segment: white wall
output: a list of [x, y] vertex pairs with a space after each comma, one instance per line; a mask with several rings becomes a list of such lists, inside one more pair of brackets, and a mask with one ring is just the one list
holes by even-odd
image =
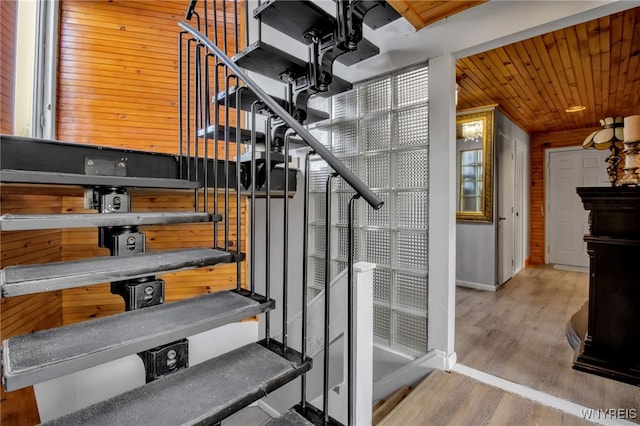
[[[489, 290], [494, 290], [497, 283], [497, 252], [498, 248], [497, 239], [497, 209], [498, 179], [493, 179], [493, 221], [488, 223], [456, 222], [456, 280], [458, 285]], [[516, 170], [517, 178], [529, 182], [529, 135], [499, 111], [495, 110], [494, 115], [494, 154], [496, 137], [499, 131], [506, 137], [517, 141], [521, 149], [526, 149], [524, 163], [526, 167], [521, 170]], [[528, 214], [522, 218], [527, 237], [521, 239], [526, 258], [528, 254]], [[526, 196], [520, 197], [521, 202], [525, 203], [521, 210], [528, 213], [529, 198], [527, 192]], [[497, 159], [494, 155], [493, 168], [494, 177], [497, 176]], [[525, 185], [528, 191], [529, 186]]]

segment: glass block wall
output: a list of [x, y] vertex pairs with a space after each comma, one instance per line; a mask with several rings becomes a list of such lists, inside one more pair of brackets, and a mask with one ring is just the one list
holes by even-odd
[[[356, 204], [355, 259], [377, 263], [374, 273], [374, 335], [377, 342], [414, 356], [427, 353], [428, 246], [428, 70], [426, 64], [403, 70], [354, 85], [353, 90], [335, 96], [331, 99], [312, 98], [311, 107], [330, 112], [330, 120], [312, 125], [309, 130], [347, 166], [375, 191], [386, 204], [375, 212], [361, 199]], [[312, 159], [310, 165], [310, 214], [309, 279], [310, 297], [314, 297], [324, 286], [326, 180], [330, 170], [324, 161]], [[347, 205], [354, 192], [339, 178], [335, 178], [332, 190], [332, 218], [331, 276], [334, 277], [347, 267]]]

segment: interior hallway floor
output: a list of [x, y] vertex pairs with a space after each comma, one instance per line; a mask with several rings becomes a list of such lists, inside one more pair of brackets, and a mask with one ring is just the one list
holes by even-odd
[[456, 331], [455, 350], [460, 364], [593, 409], [636, 409], [637, 418], [628, 420], [640, 424], [640, 387], [630, 385], [572, 369], [574, 350], [569, 346], [565, 333], [568, 320], [588, 299], [588, 277], [587, 273], [560, 270], [548, 265], [523, 270], [495, 293], [456, 287]]

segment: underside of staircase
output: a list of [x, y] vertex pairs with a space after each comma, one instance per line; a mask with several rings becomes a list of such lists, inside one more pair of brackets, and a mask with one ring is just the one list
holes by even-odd
[[[400, 17], [385, 1], [355, 0], [337, 1], [335, 15], [310, 1], [267, 0], [258, 5], [250, 17], [309, 47], [309, 61], [294, 57], [257, 34], [243, 51], [228, 52], [225, 40], [218, 40], [217, 18], [207, 22], [208, 10], [217, 12], [216, 2], [192, 0], [176, 33], [180, 47], [180, 128], [177, 155], [171, 155], [1, 135], [0, 144], [1, 182], [9, 185], [83, 187], [86, 208], [95, 212], [54, 214], [10, 213], [0, 216], [0, 231], [9, 232], [51, 229], [94, 228], [98, 234], [100, 247], [109, 249], [111, 256], [41, 264], [8, 266], [0, 271], [0, 291], [3, 298], [89, 286], [108, 281], [112, 293], [123, 297], [126, 312], [70, 325], [12, 337], [2, 341], [2, 383], [9, 392], [136, 354], [143, 360], [147, 384], [45, 423], [59, 425], [118, 424], [214, 424], [314, 368], [304, 345], [299, 352], [287, 345], [285, 301], [281, 342], [269, 335], [270, 311], [277, 309], [269, 291], [270, 265], [287, 261], [286, 243], [284, 254], [255, 253], [255, 234], [283, 232], [287, 242], [289, 197], [297, 188], [296, 170], [291, 168], [290, 148], [308, 147], [308, 155], [320, 155], [355, 191], [354, 200], [361, 197], [377, 210], [383, 202], [302, 126], [327, 119], [328, 113], [308, 106], [311, 96], [330, 96], [351, 89], [351, 83], [332, 74], [334, 61], [350, 66], [378, 54], [380, 49], [362, 37], [363, 24], [376, 29]], [[189, 336], [258, 316], [266, 323], [266, 337], [193, 366], [188, 365]], [[237, 288], [165, 304], [164, 281], [156, 275], [189, 269], [214, 267], [221, 264], [237, 264]], [[198, 223], [210, 225], [214, 246], [147, 252], [145, 235], [139, 227]], [[193, 194], [194, 211], [138, 212], [130, 193], [141, 188]], [[304, 389], [296, 406], [269, 424], [280, 425], [333, 424], [326, 405], [321, 410], [306, 403]], [[241, 236], [240, 211], [230, 212], [230, 198], [239, 206], [242, 198], [251, 200], [249, 253], [242, 253], [231, 235]], [[245, 70], [264, 75], [283, 87], [285, 96], [272, 96], [250, 79]], [[284, 203], [283, 226], [271, 229], [271, 200]], [[266, 226], [255, 223], [256, 198], [266, 198]], [[306, 276], [289, 280], [285, 273], [283, 288], [286, 302], [287, 285], [303, 286], [303, 299], [306, 303]], [[256, 275], [265, 273], [267, 285], [264, 295], [255, 290]], [[256, 271], [252, 258], [265, 257], [266, 271]], [[243, 283], [240, 265], [248, 265], [248, 279]], [[229, 126], [229, 115], [238, 124]], [[220, 157], [218, 147], [226, 148]]]

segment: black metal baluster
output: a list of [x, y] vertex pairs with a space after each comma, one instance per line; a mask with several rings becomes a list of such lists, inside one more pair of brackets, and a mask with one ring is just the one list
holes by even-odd
[[[203, 169], [203, 180], [204, 184], [203, 189], [203, 196], [204, 212], [209, 213], [208, 198], [208, 159], [209, 143], [208, 128], [210, 124], [210, 104], [211, 100], [210, 93], [210, 72], [208, 59], [210, 54], [208, 48], [205, 49], [204, 62], [204, 72], [205, 76], [204, 81], [204, 93], [203, 97], [204, 119], [204, 135], [203, 148], [204, 152]], [[207, 3], [207, 0], [204, 0], [204, 8], [205, 34], [208, 38], [209, 34], [209, 15]], [[214, 10], [214, 21], [215, 19], [215, 8]]]
[[209, 213], [208, 194], [208, 176], [209, 166], [208, 168], [209, 135], [208, 130], [211, 123], [211, 105], [210, 82], [210, 76], [209, 61], [210, 53], [206, 53], [204, 59], [205, 76], [204, 89], [204, 162], [203, 173], [204, 189], [203, 194], [204, 212]]
[[[238, 87], [236, 91], [236, 106], [235, 110], [236, 114], [236, 191], [236, 251], [239, 259], [240, 257], [241, 233], [241, 151], [241, 131], [240, 108], [242, 96], [242, 92], [249, 90], [244, 86], [242, 87]], [[237, 285], [237, 289], [241, 290], [241, 262], [236, 262]], [[239, 85], [239, 81], [236, 77], [236, 85]]]
[[183, 68], [182, 64], [183, 60], [183, 36], [188, 33], [184, 31], [179, 32], [178, 45], [179, 56], [178, 67], [178, 73], [179, 77], [178, 90], [178, 102], [179, 118], [178, 122], [179, 138], [178, 144], [179, 164], [180, 178], [184, 179], [183, 160], [183, 146], [184, 142], [183, 115]]
[[[198, 49], [199, 43], [196, 43], [194, 51], [194, 130], [193, 136], [194, 148], [194, 172], [195, 176], [193, 180], [198, 180], [197, 171], [197, 165], [198, 161], [197, 157], [198, 153], [198, 123], [199, 107], [198, 105], [199, 101], [198, 97], [199, 93], [198, 84], [199, 72], [200, 74], [198, 56]], [[188, 169], [187, 174], [189, 180], [192, 180], [191, 169], [191, 146], [189, 142], [187, 149], [187, 153], [188, 161], [187, 165]], [[199, 14], [193, 10], [193, 15], [196, 17], [197, 27], [199, 31], [201, 28], [201, 20]], [[197, 190], [193, 190], [195, 191], [194, 199], [195, 203], [195, 209], [197, 212], [197, 207], [198, 197]], [[190, 87], [189, 89], [189, 95], [190, 93]]]
[[261, 101], [253, 101], [251, 108], [251, 168], [250, 172], [251, 194], [250, 218], [251, 222], [250, 261], [250, 287], [251, 295], [255, 295], [255, 244], [256, 222], [255, 218], [256, 186], [256, 177], [257, 173], [256, 166], [256, 110]]
[[191, 135], [191, 43], [195, 43], [197, 41], [192, 38], [187, 41], [187, 61], [186, 84], [187, 97], [186, 101], [187, 105], [186, 112], [186, 172], [186, 178], [190, 180], [191, 178], [190, 172], [191, 168], [190, 164], [191, 162], [190, 157]]
[[[218, 142], [217, 133], [214, 133], [214, 139], [213, 186], [213, 209], [215, 214], [218, 214]], [[222, 64], [218, 63], [218, 56], [212, 56], [215, 61], [214, 69], [215, 74], [214, 79], [214, 122], [213, 128], [217, 131], [219, 124], [219, 104], [218, 100], [219, 86], [219, 68]], [[213, 33], [214, 43], [217, 48], [218, 45], [218, 18], [217, 1], [213, 0]], [[218, 223], [214, 223], [214, 247], [218, 247]]]
[[208, 28], [208, 15], [207, 0], [204, 0], [203, 10], [204, 20], [204, 26], [205, 34], [208, 38], [209, 33]]
[[[265, 262], [265, 297], [270, 300], [270, 259], [271, 249], [270, 239], [271, 227], [270, 225], [271, 209], [271, 132], [272, 120], [278, 116], [270, 115], [267, 120], [266, 131], [265, 152], [266, 162], [265, 166], [266, 180], [266, 217], [265, 221], [266, 225], [265, 235], [266, 239]], [[265, 318], [266, 343], [270, 343], [270, 312], [266, 311]]]
[[229, 234], [230, 220], [229, 216], [230, 212], [229, 205], [229, 147], [230, 139], [229, 141], [230, 124], [229, 117], [230, 109], [229, 105], [230, 83], [231, 79], [235, 79], [237, 84], [238, 79], [235, 75], [231, 74], [226, 76], [225, 81], [225, 118], [224, 141], [225, 156], [224, 161], [224, 171], [225, 193], [224, 191], [225, 204], [224, 208], [225, 214], [225, 220], [224, 235], [225, 243], [224, 248], [227, 252], [229, 249]]
[[[260, 15], [258, 18], [258, 20], [257, 37], [258, 41], [262, 41], [262, 20]], [[258, 6], [262, 5], [261, 4], [261, 0], [258, 0]]]
[[226, 4], [226, 0], [222, 0], [223, 24], [223, 35], [224, 51], [225, 55], [228, 55], [227, 30], [227, 16], [226, 11], [227, 13]]
[[324, 372], [323, 383], [323, 406], [324, 424], [328, 424], [329, 420], [329, 368], [330, 322], [330, 293], [331, 271], [331, 189], [332, 179], [339, 175], [332, 171], [327, 178], [326, 183], [325, 227], [325, 301], [324, 311], [325, 317], [324, 344]]
[[353, 310], [354, 296], [353, 270], [354, 256], [354, 210], [355, 202], [360, 198], [360, 194], [355, 194], [350, 199], [348, 205], [348, 267], [347, 286], [348, 296], [347, 305], [348, 327], [348, 347], [347, 351], [348, 357], [347, 367], [348, 401], [348, 412], [347, 419], [348, 425], [354, 425], [353, 413], [354, 391], [354, 382], [353, 378], [354, 366], [353, 354], [354, 342], [353, 336], [354, 324]]
[[[213, 164], [214, 182], [213, 180], [214, 193], [213, 195], [214, 213], [218, 214], [218, 197], [219, 193], [218, 186], [218, 156], [219, 146], [218, 133], [220, 117], [219, 118], [220, 110], [220, 106], [218, 96], [220, 89], [219, 78], [219, 69], [226, 66], [222, 63], [218, 63], [217, 57], [216, 60], [214, 82], [214, 122], [213, 126], [214, 152], [215, 160]], [[214, 226], [214, 247], [218, 247], [218, 222]]]
[[235, 0], [234, 3], [234, 23], [235, 33], [234, 31], [235, 41], [234, 52], [238, 54], [239, 48], [239, 34], [238, 15], [238, 11], [237, 0]]
[[[202, 128], [202, 96], [202, 91], [201, 60], [201, 50], [204, 46], [201, 44], [197, 44], [195, 50], [195, 59], [194, 88], [195, 92], [194, 117], [194, 166], [195, 182], [199, 179], [198, 171], [199, 155], [199, 129]], [[194, 207], [196, 212], [198, 211], [199, 201], [199, 190], [197, 187], [194, 191]]]
[[217, 1], [213, 0], [214, 16], [213, 23], [214, 39], [214, 43], [217, 47], [218, 43], [218, 16]]
[[250, 42], [249, 23], [249, 13], [248, 9], [249, 9], [247, 1], [244, 1], [243, 6], [244, 10], [245, 28], [245, 40], [244, 47], [249, 46]]
[[[308, 283], [308, 238], [309, 216], [309, 195], [310, 173], [310, 156], [315, 155], [315, 151], [309, 150], [305, 157], [305, 170], [304, 193], [303, 228], [303, 254], [302, 277], [303, 284], [302, 291], [302, 331], [301, 348], [302, 360], [306, 359], [307, 353], [307, 335]], [[303, 410], [306, 409], [306, 373], [303, 373], [301, 380], [301, 406]]]
[[289, 213], [289, 153], [290, 139], [294, 132], [286, 132], [284, 140], [284, 176], [285, 180], [284, 185], [284, 193], [283, 232], [283, 285], [282, 304], [283, 308], [282, 329], [282, 341], [284, 353], [287, 353], [288, 327], [287, 323], [288, 317], [288, 239], [289, 223], [288, 219]]

